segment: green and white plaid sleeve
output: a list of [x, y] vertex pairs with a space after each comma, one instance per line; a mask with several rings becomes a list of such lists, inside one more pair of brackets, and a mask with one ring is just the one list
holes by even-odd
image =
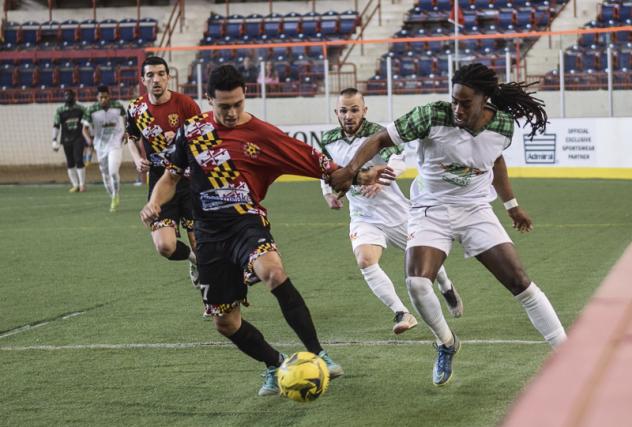
[[92, 104], [88, 109], [84, 109], [84, 113], [83, 115], [82, 122], [83, 124], [88, 126], [92, 126], [92, 113], [97, 110], [99, 108], [98, 104]]
[[397, 145], [401, 145], [414, 140], [423, 139], [428, 136], [433, 120], [433, 115], [434, 111], [433, 104], [429, 104], [422, 106], [418, 106], [396, 120], [391, 125], [387, 126], [387, 130], [392, 141]]
[[55, 112], [54, 117], [54, 121], [53, 126], [57, 128], [59, 128], [61, 124], [61, 113], [62, 107], [58, 107]]

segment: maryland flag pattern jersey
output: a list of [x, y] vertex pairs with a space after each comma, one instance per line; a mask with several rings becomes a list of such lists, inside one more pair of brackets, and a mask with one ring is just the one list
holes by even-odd
[[194, 220], [216, 220], [230, 216], [253, 214], [265, 216], [266, 212], [260, 203], [264, 198], [269, 187], [275, 179], [284, 174], [291, 174], [323, 179], [336, 168], [335, 164], [320, 152], [299, 140], [290, 137], [277, 128], [254, 117], [246, 123], [233, 128], [227, 128], [214, 121], [212, 112], [187, 119], [176, 136], [175, 149], [168, 154], [169, 168], [175, 173], [181, 174], [189, 166], [193, 196]]
[[171, 92], [171, 98], [164, 104], [151, 104], [145, 95], [134, 100], [129, 104], [127, 112], [128, 120], [127, 132], [130, 137], [142, 140], [147, 159], [152, 162], [152, 167], [164, 167], [164, 154], [169, 144], [167, 136], [169, 132], [175, 133], [187, 118], [200, 114], [200, 109], [193, 99], [185, 95], [175, 92]]

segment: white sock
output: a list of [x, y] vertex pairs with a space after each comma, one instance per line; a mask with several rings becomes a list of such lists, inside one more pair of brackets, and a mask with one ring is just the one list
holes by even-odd
[[442, 265], [439, 270], [437, 274], [436, 279], [437, 286], [440, 291], [440, 292], [444, 293], [452, 289], [452, 283], [450, 279], [448, 278], [447, 273], [443, 265]]
[[420, 315], [431, 330], [439, 342], [449, 347], [454, 344], [454, 336], [446, 321], [442, 311], [440, 303], [435, 293], [434, 293], [430, 279], [423, 277], [407, 277], [406, 282], [410, 298]]
[[76, 188], [77, 187], [79, 186], [77, 173], [77, 169], [75, 168], [68, 168], [67, 170], [68, 176], [72, 186]]
[[531, 282], [527, 289], [515, 296], [516, 300], [521, 303], [533, 325], [550, 345], [555, 348], [566, 340], [566, 335], [563, 327], [552, 305], [546, 296], [535, 283]]
[[195, 253], [191, 247], [191, 249], [188, 258], [189, 262], [193, 264], [197, 264], [197, 261]]
[[85, 168], [77, 168], [76, 170], [77, 172], [79, 184], [79, 186], [85, 186]]
[[117, 172], [117, 174], [114, 174], [110, 175], [112, 186], [113, 195], [118, 195], [120, 188], [120, 176]]
[[395, 313], [399, 311], [408, 312], [409, 311], [398, 296], [392, 282], [386, 273], [380, 268], [379, 264], [375, 264], [360, 270], [366, 282], [372, 291], [384, 305], [388, 307]]
[[102, 173], [102, 178], [104, 186], [109, 195], [112, 196], [114, 195], [114, 191], [112, 187], [111, 178], [109, 174]]

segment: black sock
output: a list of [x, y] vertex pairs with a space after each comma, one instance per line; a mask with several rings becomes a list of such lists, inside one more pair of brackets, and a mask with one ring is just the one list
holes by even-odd
[[177, 240], [176, 247], [175, 251], [166, 259], [177, 261], [188, 260], [191, 250], [187, 245], [179, 240]]
[[273, 295], [277, 298], [283, 314], [287, 322], [292, 328], [303, 343], [308, 351], [317, 354], [323, 350], [318, 339], [316, 330], [309, 311], [301, 295], [288, 278], [284, 283], [272, 290]]
[[228, 338], [243, 352], [256, 360], [263, 362], [268, 366], [280, 366], [280, 361], [279, 352], [274, 349], [264, 338], [261, 332], [253, 325], [242, 319], [242, 323], [240, 329]]

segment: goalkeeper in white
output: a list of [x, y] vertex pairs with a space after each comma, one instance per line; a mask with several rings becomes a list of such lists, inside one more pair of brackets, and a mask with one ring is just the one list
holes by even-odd
[[[347, 194], [351, 219], [350, 226], [350, 237], [356, 261], [367, 284], [373, 292], [395, 315], [394, 333], [399, 334], [417, 325], [417, 321], [398, 296], [392, 281], [379, 265], [382, 253], [389, 243], [405, 250], [407, 242], [407, 227], [409, 202], [394, 181], [389, 187], [376, 184], [368, 186], [353, 186]], [[340, 126], [325, 133], [320, 144], [321, 150], [341, 166], [345, 166], [367, 138], [383, 129], [380, 125], [366, 120], [367, 108], [362, 94], [356, 88], [347, 88], [340, 93], [335, 110]], [[446, 300], [448, 309], [454, 317], [460, 317], [463, 312], [463, 305], [459, 295], [442, 266], [437, 276], [437, 283], [440, 291]], [[367, 168], [379, 164], [388, 164], [399, 176], [405, 169], [404, 154], [399, 149], [389, 148], [382, 151], [363, 166]], [[324, 197], [331, 209], [340, 209], [344, 204], [325, 182], [321, 181]], [[419, 184], [415, 181], [414, 186]]]

